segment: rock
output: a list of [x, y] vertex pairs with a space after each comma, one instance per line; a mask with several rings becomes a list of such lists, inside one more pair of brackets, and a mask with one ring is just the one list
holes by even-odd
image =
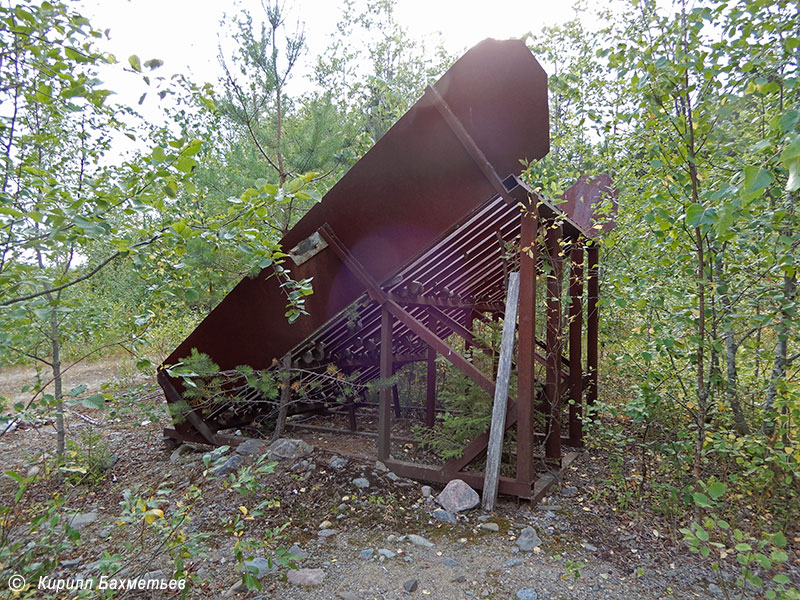
[[458, 575], [460, 576], [457, 576], [450, 581], [453, 583], [462, 583], [466, 582], [466, 576], [462, 575]]
[[244, 568], [251, 573], [257, 578], [260, 579], [268, 575], [277, 571], [277, 565], [271, 564], [268, 559], [261, 557], [257, 557], [250, 560], [244, 561]]
[[535, 530], [531, 527], [526, 527], [521, 533], [516, 541], [516, 544], [521, 551], [528, 552], [532, 551], [534, 548], [543, 545]]
[[433, 547], [434, 543], [428, 540], [421, 536], [415, 534], [411, 534], [406, 537], [412, 544], [423, 547]]
[[507, 569], [523, 565], [523, 561], [517, 558], [512, 558], [502, 564], [502, 568]]
[[436, 519], [443, 522], [453, 523], [457, 523], [456, 517], [451, 513], [441, 508], [438, 508], [433, 511], [432, 516]]
[[191, 446], [187, 444], [181, 444], [171, 453], [169, 461], [172, 465], [181, 462], [181, 459], [185, 457], [194, 453], [195, 449]]
[[446, 557], [442, 559], [442, 563], [446, 566], [453, 567], [451, 568], [456, 568], [460, 566], [460, 563], [454, 559], [449, 557]]
[[449, 512], [456, 513], [476, 507], [480, 502], [480, 498], [476, 491], [462, 480], [458, 479], [454, 479], [449, 482], [441, 493], [436, 498], [437, 503]]
[[212, 470], [211, 473], [214, 477], [223, 477], [238, 470], [243, 465], [243, 461], [240, 455], [234, 455], [229, 458], [221, 465]]
[[353, 484], [360, 488], [365, 489], [370, 487], [370, 483], [366, 478], [360, 477], [361, 478], [356, 478], [352, 480]]
[[372, 557], [374, 553], [374, 549], [370, 548], [366, 548], [359, 553], [359, 558], [366, 560], [371, 558]]
[[238, 445], [235, 450], [236, 453], [245, 456], [261, 455], [265, 453], [267, 448], [266, 441], [250, 438]]
[[406, 592], [412, 593], [416, 591], [418, 587], [418, 580], [414, 579], [410, 579], [403, 583], [403, 587]]
[[374, 468], [378, 471], [381, 472], [388, 472], [389, 470], [387, 466], [381, 461], [376, 461]]
[[61, 560], [58, 564], [62, 567], [68, 568], [78, 566], [81, 562], [81, 558], [76, 558], [74, 559]]
[[337, 596], [340, 600], [361, 600], [361, 597], [357, 594], [350, 592], [339, 592], [338, 591]]
[[142, 577], [142, 579], [147, 580], [163, 580], [167, 579], [165, 573], [161, 570], [156, 570], [145, 573]]
[[598, 548], [593, 545], [586, 542], [584, 542], [581, 544], [584, 549], [590, 552], [597, 552]]
[[319, 526], [319, 529], [323, 530], [332, 528], [332, 522], [328, 520], [324, 520]]
[[479, 528], [482, 530], [489, 532], [499, 532], [499, 524], [492, 522], [483, 522], [485, 523], [480, 523]]
[[382, 548], [377, 551], [380, 556], [382, 556], [387, 559], [391, 559], [395, 557], [396, 555], [397, 554], [387, 549]]
[[561, 496], [567, 498], [571, 498], [576, 496], [579, 494], [579, 490], [575, 487], [567, 487], [561, 490]]
[[268, 457], [272, 460], [296, 460], [308, 455], [313, 451], [313, 447], [309, 444], [302, 440], [286, 438], [281, 438], [272, 443], [267, 450]]
[[432, 493], [432, 489], [429, 485], [425, 485], [421, 487], [421, 493], [423, 498], [427, 498], [431, 497]]
[[97, 520], [98, 516], [97, 512], [92, 511], [92, 512], [74, 514], [73, 516], [66, 518], [71, 528], [80, 528], [93, 522]]
[[321, 585], [323, 582], [325, 576], [325, 572], [321, 569], [318, 568], [314, 569], [302, 568], [297, 570], [289, 570], [287, 573], [287, 581], [294, 585], [310, 586]]
[[28, 469], [26, 477], [30, 478], [34, 477], [39, 474], [41, 468], [37, 466], [33, 466]]
[[289, 548], [288, 553], [296, 557], [295, 561], [299, 563], [308, 558], [309, 554], [302, 549], [296, 542]]
[[387, 479], [388, 479], [394, 482], [398, 482], [402, 479], [399, 476], [392, 472], [388, 472], [386, 475]]
[[329, 460], [328, 465], [335, 470], [341, 470], [345, 468], [349, 464], [348, 460], [342, 457], [334, 456]]
[[320, 530], [317, 535], [321, 538], [325, 538], [330, 537], [334, 535], [336, 535], [337, 531], [336, 529], [323, 529], [325, 530]]
[[106, 539], [111, 536], [112, 530], [112, 528], [113, 527], [109, 526], [104, 528], [98, 532], [98, 538], [102, 539]]
[[708, 585], [708, 591], [715, 596], [719, 597], [723, 597], [724, 596], [724, 592], [723, 591], [718, 585], [712, 583]]
[[524, 588], [516, 591], [516, 598], [519, 600], [538, 600], [538, 593], [534, 589], [530, 588]]

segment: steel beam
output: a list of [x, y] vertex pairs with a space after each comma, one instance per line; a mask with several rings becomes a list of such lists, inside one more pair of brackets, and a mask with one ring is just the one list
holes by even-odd
[[521, 217], [520, 260], [520, 286], [517, 372], [518, 376], [518, 409], [517, 432], [516, 477], [518, 482], [530, 482], [533, 476], [533, 438], [534, 426], [533, 422], [535, 395], [534, 361], [537, 357], [535, 328], [536, 322], [536, 272], [538, 219], [534, 211], [523, 211]]
[[569, 358], [570, 364], [568, 381], [570, 402], [569, 411], [569, 437], [573, 440], [582, 440], [582, 413], [583, 391], [582, 355], [583, 271], [584, 251], [581, 243], [575, 243], [570, 253], [570, 268], [569, 291], [570, 300], [569, 311]]
[[562, 236], [561, 227], [551, 222], [545, 225], [546, 229], [545, 237], [550, 271], [547, 275], [546, 288], [546, 332], [547, 358], [545, 386], [547, 425], [545, 451], [546, 459], [553, 462], [561, 460], [561, 383], [560, 360], [562, 353], [562, 313], [561, 309], [563, 252], [560, 242]]
[[594, 405], [598, 397], [598, 344], [599, 322], [598, 304], [599, 294], [599, 248], [595, 242], [587, 247], [588, 269], [587, 288], [587, 353], [586, 362], [588, 382], [586, 396], [587, 407]]

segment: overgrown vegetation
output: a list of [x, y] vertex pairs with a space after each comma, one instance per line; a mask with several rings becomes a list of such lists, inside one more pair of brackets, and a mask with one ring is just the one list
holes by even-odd
[[[555, 197], [580, 174], [611, 173], [619, 193], [618, 227], [603, 240], [601, 401], [587, 418], [590, 447], [608, 455], [608, 479], [596, 495], [620, 507], [663, 520], [705, 559], [737, 560], [742, 568], [740, 587], [765, 587], [768, 597], [798, 597], [780, 572], [786, 540], [800, 513], [800, 388], [797, 277], [800, 170], [800, 12], [789, 0], [681, 0], [665, 5], [649, 0], [628, 0], [599, 15], [584, 11], [569, 23], [529, 33], [525, 39], [549, 73], [552, 150], [543, 161], [527, 166], [524, 176], [547, 197]], [[6, 421], [52, 419], [58, 432], [54, 462], [45, 469], [72, 490], [102, 483], [111, 459], [96, 432], [74, 441], [65, 436], [64, 413], [74, 407], [103, 409], [115, 394], [63, 388], [63, 374], [77, 362], [119, 351], [148, 373], [243, 276], [281, 278], [287, 296], [286, 319], [297, 319], [314, 282], [287, 280], [279, 239], [454, 60], [442, 48], [431, 50], [410, 37], [396, 21], [391, 0], [348, 3], [335, 38], [310, 75], [296, 70], [305, 42], [302, 29], [286, 32], [287, 15], [278, 3], [266, 3], [266, 15], [237, 14], [225, 26], [225, 35], [236, 35], [241, 46], [222, 60], [226, 77], [216, 85], [158, 77], [160, 62], [131, 56], [121, 67], [140, 76], [147, 93], [169, 98], [170, 129], [154, 129], [130, 107], [115, 105], [96, 72], [116, 59], [100, 50], [103, 35], [68, 3], [18, 1], [0, 9], [0, 365], [36, 364], [39, 376], [24, 389], [25, 401], [0, 400]], [[48, 571], [79, 534], [60, 522], [64, 496], [27, 503], [33, 478], [10, 472], [15, 487], [0, 504], [0, 566], [32, 577]], [[123, 500], [121, 521], [141, 534], [127, 550], [140, 553], [152, 545], [171, 557], [178, 574], [205, 543], [184, 526], [201, 492], [192, 488], [179, 500], [164, 486], [148, 494], [130, 492]], [[441, 398], [448, 412], [438, 418], [438, 429], [419, 434], [444, 459], [487, 424], [491, 400], [443, 365]], [[225, 393], [215, 365], [191, 357], [183, 366], [204, 382], [197, 400]], [[236, 559], [241, 563], [253, 552], [246, 528], [266, 505], [243, 506], [228, 530], [245, 541]], [[281, 379], [240, 368], [236, 377], [274, 400]], [[229, 481], [232, 491], [265, 494], [254, 486], [269, 469], [262, 463]], [[285, 85], [294, 76], [315, 81], [313, 91], [293, 98]], [[119, 134], [137, 140], [137, 151], [123, 161], [115, 149]], [[369, 32], [364, 45], [355, 48], [342, 42], [353, 31]], [[103, 572], [118, 570], [121, 557], [107, 556]], [[13, 532], [20, 526], [34, 542], [26, 547]], [[341, 380], [342, 398], [357, 394], [348, 380]], [[277, 554], [279, 526], [267, 543]], [[481, 356], [483, 371], [490, 372], [492, 359]]]

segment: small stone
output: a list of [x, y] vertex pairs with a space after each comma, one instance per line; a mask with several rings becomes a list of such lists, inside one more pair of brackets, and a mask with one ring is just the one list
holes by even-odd
[[423, 547], [433, 547], [434, 543], [421, 536], [414, 534], [410, 534], [406, 537], [412, 544]]
[[271, 460], [280, 460], [285, 459], [292, 460], [296, 460], [308, 455], [313, 451], [313, 447], [309, 444], [302, 440], [297, 439], [281, 438], [272, 443], [267, 450], [267, 454]]
[[350, 592], [338, 592], [337, 595], [340, 600], [361, 600], [361, 597], [357, 594]]
[[267, 445], [263, 440], [261, 440], [250, 438], [238, 445], [235, 450], [236, 453], [245, 456], [261, 455], [265, 453]]
[[708, 591], [712, 594], [719, 597], [725, 596], [723, 591], [718, 585], [712, 583], [708, 585]]
[[479, 528], [488, 532], [499, 532], [499, 524], [492, 522], [480, 523]]
[[291, 584], [296, 585], [309, 586], [322, 585], [325, 576], [325, 572], [321, 569], [318, 568], [314, 569], [303, 568], [296, 570], [289, 570], [287, 573], [287, 581]]
[[243, 465], [243, 461], [240, 455], [234, 455], [229, 458], [221, 465], [210, 472], [215, 477], [223, 477], [238, 470]]
[[399, 476], [392, 472], [390, 472], [386, 474], [387, 479], [388, 479], [394, 482], [398, 482], [402, 479]]
[[374, 549], [370, 548], [366, 548], [359, 553], [359, 558], [366, 560], [371, 558], [372, 557], [374, 553]]
[[329, 460], [328, 465], [335, 470], [342, 470], [348, 465], [349, 461], [342, 457], [334, 456]]
[[319, 526], [319, 529], [323, 530], [332, 528], [332, 522], [328, 520], [324, 520]]
[[410, 579], [403, 583], [403, 587], [406, 592], [412, 593], [416, 591], [418, 587], [418, 580], [414, 579]]
[[438, 508], [433, 511], [432, 516], [436, 519], [443, 522], [453, 523], [457, 523], [456, 517], [451, 513], [441, 508]]
[[66, 567], [67, 568], [76, 566], [80, 564], [81, 560], [81, 558], [76, 558], [74, 559], [61, 560], [58, 564], [62, 567]]
[[258, 579], [260, 579], [276, 571], [278, 566], [272, 563], [271, 565], [268, 559], [261, 557], [257, 557], [253, 559], [244, 561], [244, 568]]
[[442, 559], [442, 563], [446, 566], [448, 566], [454, 568], [460, 567], [460, 563], [454, 559], [449, 557], [446, 557]]
[[521, 533], [519, 537], [516, 541], [516, 544], [521, 551], [528, 552], [532, 551], [534, 548], [543, 545], [535, 530], [531, 527], [526, 527]]
[[370, 487], [370, 483], [366, 478], [360, 477], [362, 478], [356, 478], [352, 480], [352, 483], [358, 487], [364, 489], [366, 489]]
[[308, 558], [309, 554], [302, 549], [299, 545], [295, 543], [289, 548], [288, 553], [296, 557], [296, 562], [300, 562]]
[[377, 550], [377, 553], [387, 559], [391, 559], [395, 557], [396, 555], [397, 554], [387, 549], [382, 549]]
[[429, 485], [425, 485], [421, 487], [421, 493], [423, 498], [426, 498], [431, 497], [432, 493], [432, 489]]
[[26, 477], [29, 478], [35, 477], [40, 472], [40, 468], [37, 466], [33, 466], [28, 469]]
[[458, 575], [451, 580], [452, 583], [462, 583], [466, 582], [466, 576], [462, 575]]
[[389, 471], [388, 467], [381, 461], [376, 461], [374, 468], [378, 471], [381, 472], [385, 472]]
[[167, 575], [161, 570], [155, 570], [145, 573], [142, 577], [142, 579], [147, 580], [165, 580]]
[[517, 558], [513, 558], [506, 561], [503, 563], [502, 568], [507, 569], [523, 565], [523, 561]]
[[67, 518], [69, 525], [73, 528], [80, 528], [93, 522], [97, 520], [98, 516], [97, 512], [91, 511], [93, 512], [82, 513], [78, 513], [71, 517]]
[[579, 494], [579, 490], [575, 487], [567, 487], [561, 490], [561, 496], [565, 498], [571, 498], [576, 496]]
[[111, 536], [112, 531], [112, 527], [110, 526], [104, 528], [98, 532], [98, 538], [102, 539], [106, 539]]
[[538, 600], [538, 593], [534, 589], [530, 588], [524, 588], [516, 591], [516, 598], [519, 600]]
[[437, 503], [446, 510], [452, 513], [456, 513], [476, 507], [480, 502], [480, 498], [476, 491], [462, 480], [458, 479], [454, 479], [449, 482], [441, 493], [436, 498]]
[[327, 538], [332, 536], [336, 534], [338, 530], [332, 529], [323, 529], [325, 530], [320, 530], [318, 533], [318, 537], [323, 538]]
[[584, 542], [581, 544], [584, 549], [590, 552], [597, 552], [598, 548], [595, 546], [586, 542]]

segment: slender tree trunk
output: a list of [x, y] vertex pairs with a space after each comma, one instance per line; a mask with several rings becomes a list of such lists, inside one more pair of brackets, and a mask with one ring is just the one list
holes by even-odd
[[746, 435], [749, 431], [741, 406], [738, 395], [738, 371], [736, 357], [738, 349], [733, 328], [732, 317], [732, 306], [730, 298], [727, 279], [724, 273], [723, 254], [721, 250], [716, 257], [715, 264], [717, 287], [722, 308], [723, 325], [726, 356], [726, 371], [725, 396], [732, 409], [736, 429], [739, 434]]
[[57, 435], [56, 444], [56, 453], [59, 458], [63, 456], [65, 449], [65, 430], [63, 396], [63, 385], [60, 355], [60, 342], [58, 317], [54, 306], [51, 304], [52, 309], [50, 317], [50, 332], [51, 350], [52, 356], [51, 365], [54, 387], [55, 413]]
[[762, 431], [767, 436], [773, 435], [775, 430], [775, 424], [773, 416], [779, 385], [783, 380], [786, 374], [786, 370], [788, 350], [788, 340], [793, 322], [791, 305], [796, 297], [796, 276], [793, 272], [791, 276], [785, 274], [782, 288], [783, 294], [783, 300], [777, 330], [777, 338], [772, 374], [762, 407], [763, 418]]

